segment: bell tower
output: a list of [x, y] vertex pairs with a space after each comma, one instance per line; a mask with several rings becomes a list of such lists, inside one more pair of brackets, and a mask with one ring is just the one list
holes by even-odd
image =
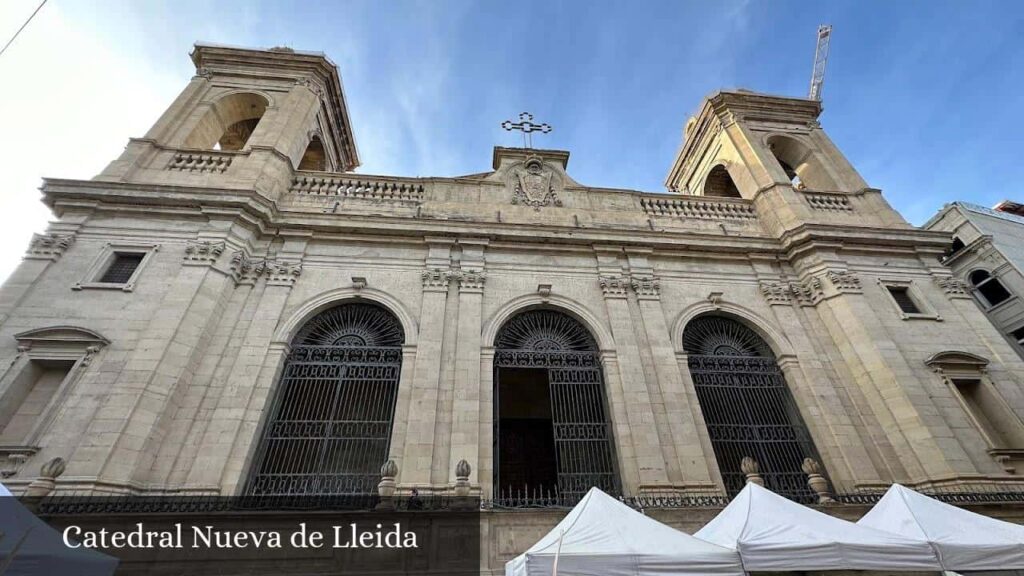
[[144, 137], [131, 139], [122, 155], [97, 176], [96, 180], [146, 184], [192, 185], [256, 190], [271, 199], [276, 199], [287, 186], [292, 170], [346, 172], [360, 165], [343, 88], [337, 67], [321, 53], [301, 52], [286, 48], [255, 50], [197, 43], [191, 55], [197, 73]]
[[683, 142], [666, 180], [669, 190], [682, 194], [751, 199], [767, 230], [778, 237], [803, 225], [816, 223], [909, 228], [909, 224], [883, 199], [879, 190], [870, 187], [847, 160], [822, 129], [818, 121], [822, 109], [820, 101], [774, 96], [744, 91], [722, 91], [705, 98], [698, 113], [686, 123]]

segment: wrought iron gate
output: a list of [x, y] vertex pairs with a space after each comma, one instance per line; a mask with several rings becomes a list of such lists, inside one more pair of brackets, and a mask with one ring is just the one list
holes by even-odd
[[740, 468], [741, 459], [748, 456], [758, 461], [766, 487], [793, 500], [813, 502], [817, 501], [800, 466], [806, 457], [818, 458], [813, 442], [800, 415], [776, 360], [767, 344], [750, 329], [731, 319], [718, 316], [702, 316], [692, 321], [685, 329], [683, 341], [690, 371], [726, 489], [730, 495], [738, 494], [747, 480]]
[[380, 469], [388, 454], [401, 366], [404, 335], [398, 322], [389, 312], [375, 305], [357, 303], [342, 305], [328, 310], [310, 320], [297, 335], [286, 361], [276, 398], [258, 450], [255, 470], [246, 493], [253, 495], [373, 496], [380, 478]]
[[[574, 504], [593, 486], [613, 494], [620, 493], [615, 468], [614, 452], [597, 344], [587, 330], [578, 322], [565, 314], [551, 310], [531, 310], [512, 318], [501, 330], [496, 341], [495, 365], [495, 443], [497, 448], [500, 435], [500, 398], [498, 392], [502, 368], [529, 368], [546, 370], [549, 393], [557, 473], [557, 494], [539, 499], [556, 504]], [[500, 491], [502, 486], [498, 473], [500, 450], [495, 449], [495, 485]], [[524, 487], [529, 500], [530, 487]]]

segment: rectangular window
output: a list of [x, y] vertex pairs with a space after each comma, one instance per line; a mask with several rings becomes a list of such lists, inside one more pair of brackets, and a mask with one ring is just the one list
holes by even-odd
[[1020, 345], [1024, 346], [1024, 326], [1023, 326], [1011, 332], [1011, 337]]
[[887, 289], [894, 300], [903, 312], [909, 314], [917, 314], [921, 313], [919, 308], [911, 296], [908, 287], [902, 286], [887, 286]]
[[1024, 448], [1024, 431], [1020, 422], [1004, 403], [996, 396], [996, 392], [985, 385], [978, 379], [953, 379], [952, 383], [961, 397], [965, 407], [992, 447], [996, 449], [1017, 448]]
[[39, 361], [33, 360], [13, 382], [8, 390], [0, 400], [0, 444], [14, 445], [23, 444], [44, 413], [51, 400], [74, 365], [72, 361]]
[[145, 256], [145, 253], [125, 253], [119, 252], [114, 254], [114, 259], [98, 281], [100, 282], [122, 284], [127, 283], [133, 275]]

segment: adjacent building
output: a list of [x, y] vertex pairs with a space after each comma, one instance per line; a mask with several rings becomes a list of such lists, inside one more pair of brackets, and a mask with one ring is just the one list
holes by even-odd
[[965, 202], [949, 203], [924, 225], [926, 229], [953, 233], [953, 240], [942, 262], [950, 267], [955, 276], [969, 284], [971, 293], [990, 320], [1009, 341], [1018, 353], [1024, 356], [1024, 303], [1020, 296], [1024, 291], [1024, 205], [1005, 200], [992, 209]]

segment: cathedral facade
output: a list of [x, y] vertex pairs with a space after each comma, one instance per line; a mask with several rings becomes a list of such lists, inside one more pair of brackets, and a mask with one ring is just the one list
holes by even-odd
[[[92, 180], [45, 179], [42, 190], [56, 220], [31, 241], [24, 260], [0, 291], [0, 466], [11, 490], [24, 489], [54, 457], [67, 464], [54, 489], [95, 494], [372, 494], [391, 481], [398, 493], [443, 494], [465, 488], [495, 507], [571, 503], [592, 485], [623, 496], [729, 497], [754, 473], [771, 489], [806, 503], [902, 483], [923, 490], [1003, 491], [1024, 484], [1024, 363], [971, 298], [969, 288], [940, 263], [951, 234], [912, 227], [860, 176], [819, 126], [820, 102], [740, 91], [711, 94], [690, 121], [666, 181], [671, 194], [600, 188], [573, 180], [567, 151], [495, 147], [490, 171], [459, 177], [412, 178], [362, 175], [339, 71], [322, 54], [198, 45], [192, 54], [197, 73], [153, 127]], [[491, 517], [494, 565], [527, 548], [551, 523], [518, 529], [515, 519]]]

